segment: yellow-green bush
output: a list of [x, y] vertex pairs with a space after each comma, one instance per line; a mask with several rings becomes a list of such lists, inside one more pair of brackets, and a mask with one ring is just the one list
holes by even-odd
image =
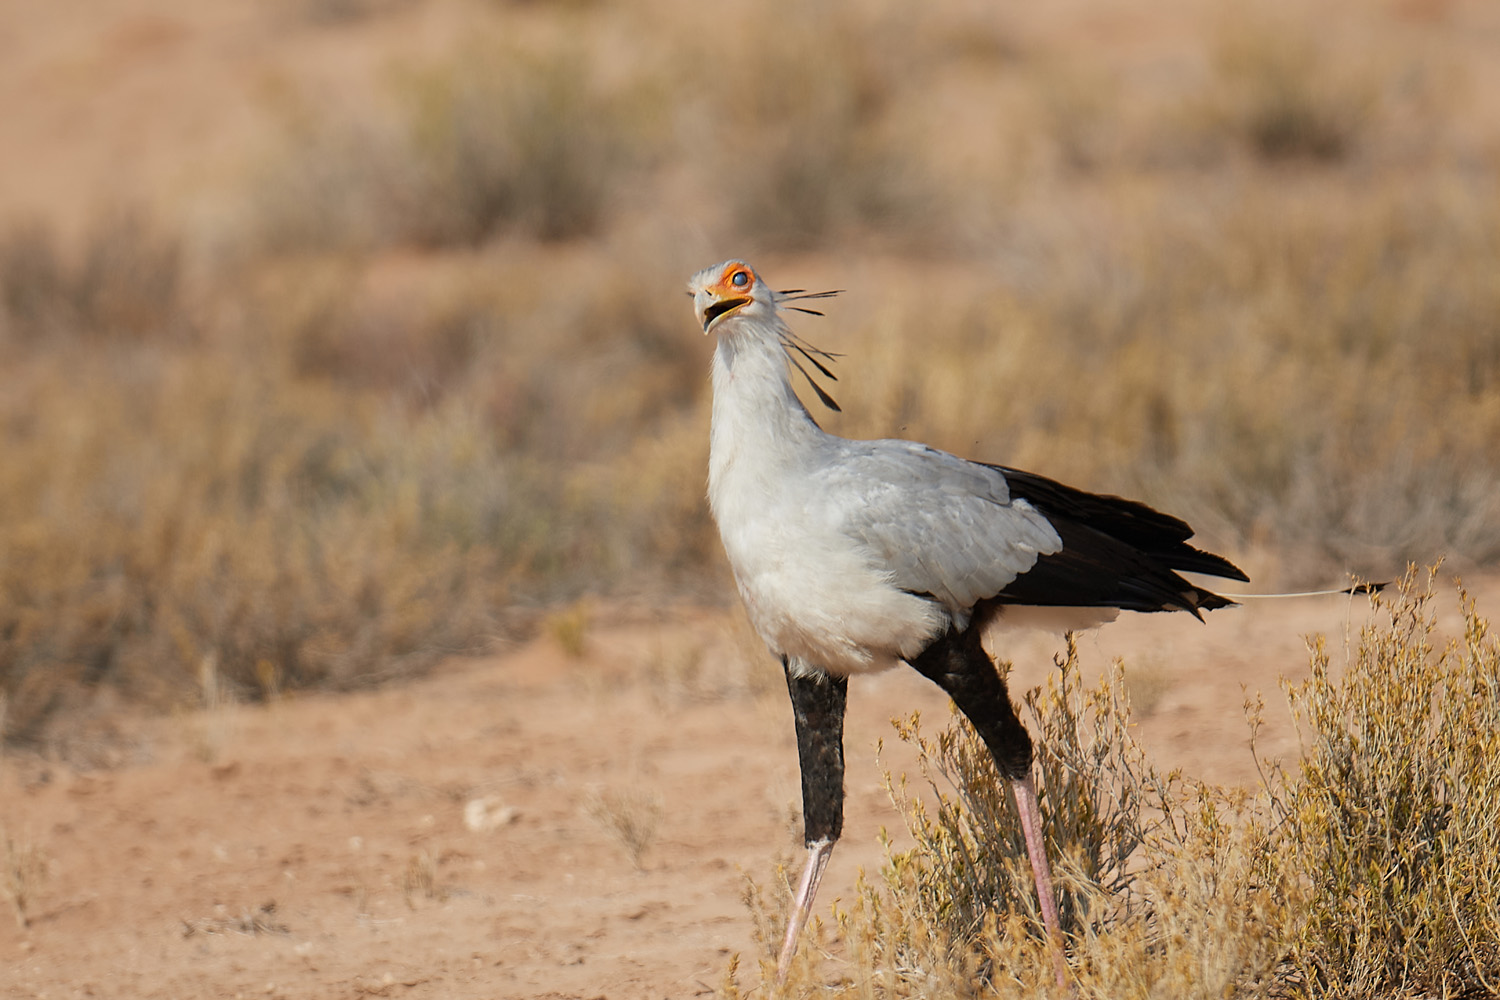
[[1425, 587], [1413, 571], [1391, 598], [1382, 598], [1348, 659], [1337, 667], [1322, 640], [1315, 647], [1309, 679], [1286, 690], [1302, 735], [1302, 759], [1272, 788], [1279, 848], [1267, 861], [1306, 889], [1291, 953], [1306, 996], [1335, 998], [1493, 995], [1500, 986], [1500, 751], [1500, 646], [1470, 597], [1460, 592], [1462, 636], [1439, 641], [1431, 574]]

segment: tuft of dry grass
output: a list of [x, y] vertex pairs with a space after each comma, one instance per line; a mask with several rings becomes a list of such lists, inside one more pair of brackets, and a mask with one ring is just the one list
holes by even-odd
[[566, 656], [575, 660], [581, 659], [588, 650], [588, 635], [592, 620], [591, 607], [587, 601], [580, 599], [568, 607], [553, 612], [545, 619], [545, 628]]
[[662, 807], [659, 797], [653, 793], [630, 789], [604, 789], [590, 796], [587, 805], [588, 815], [604, 829], [613, 835], [626, 851], [634, 868], [640, 870], [645, 855], [654, 841], [662, 818]]
[[441, 901], [447, 898], [448, 890], [439, 882], [437, 873], [438, 865], [431, 852], [425, 849], [410, 856], [403, 874], [402, 884], [403, 898], [409, 910], [416, 910], [418, 900]]
[[10, 907], [19, 928], [24, 929], [29, 926], [38, 888], [48, 872], [45, 855], [39, 846], [31, 840], [17, 840], [4, 824], [0, 824], [0, 848], [4, 849], [0, 857], [0, 892]]

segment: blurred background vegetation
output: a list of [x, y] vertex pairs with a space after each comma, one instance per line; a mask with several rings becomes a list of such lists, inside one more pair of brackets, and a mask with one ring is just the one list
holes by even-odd
[[372, 684], [524, 632], [542, 607], [590, 594], [716, 602], [730, 595], [704, 498], [709, 351], [680, 293], [689, 272], [730, 255], [749, 258], [784, 286], [845, 288], [825, 319], [798, 323], [809, 340], [844, 355], [830, 429], [851, 436], [904, 436], [1173, 509], [1268, 588], [1394, 573], [1409, 559], [1486, 567], [1500, 556], [1500, 25], [1488, 5], [1444, 0], [1231, 10], [1187, 1], [1148, 10], [1102, 0], [1031, 11], [959, 0], [930, 5], [771, 2], [754, 8], [480, 0], [287, 0], [193, 12], [160, 2], [101, 12], [78, 52], [15, 52], [0, 87], [37, 94], [5, 129], [36, 154], [5, 166], [0, 243], [0, 737], [24, 744], [76, 693], [106, 688], [168, 706], [224, 689], [252, 698], [286, 688]]

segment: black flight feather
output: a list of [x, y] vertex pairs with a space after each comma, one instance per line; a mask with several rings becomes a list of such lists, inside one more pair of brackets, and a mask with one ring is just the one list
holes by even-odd
[[1236, 602], [1186, 581], [1178, 570], [1244, 581], [1248, 577], [1224, 557], [1196, 549], [1186, 542], [1193, 534], [1189, 524], [1135, 501], [1081, 491], [1038, 475], [999, 466], [989, 466], [1005, 476], [1013, 499], [1026, 501], [1051, 522], [1063, 543], [1060, 551], [1044, 556], [992, 598], [994, 604], [1114, 607], [1135, 611], [1185, 610], [1201, 618], [1201, 612], [1229, 606]]

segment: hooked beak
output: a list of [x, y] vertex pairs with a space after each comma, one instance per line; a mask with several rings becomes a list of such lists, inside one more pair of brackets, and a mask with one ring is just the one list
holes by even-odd
[[715, 320], [724, 315], [740, 307], [750, 303], [751, 299], [747, 297], [730, 297], [713, 301], [702, 310], [704, 332], [707, 333]]

